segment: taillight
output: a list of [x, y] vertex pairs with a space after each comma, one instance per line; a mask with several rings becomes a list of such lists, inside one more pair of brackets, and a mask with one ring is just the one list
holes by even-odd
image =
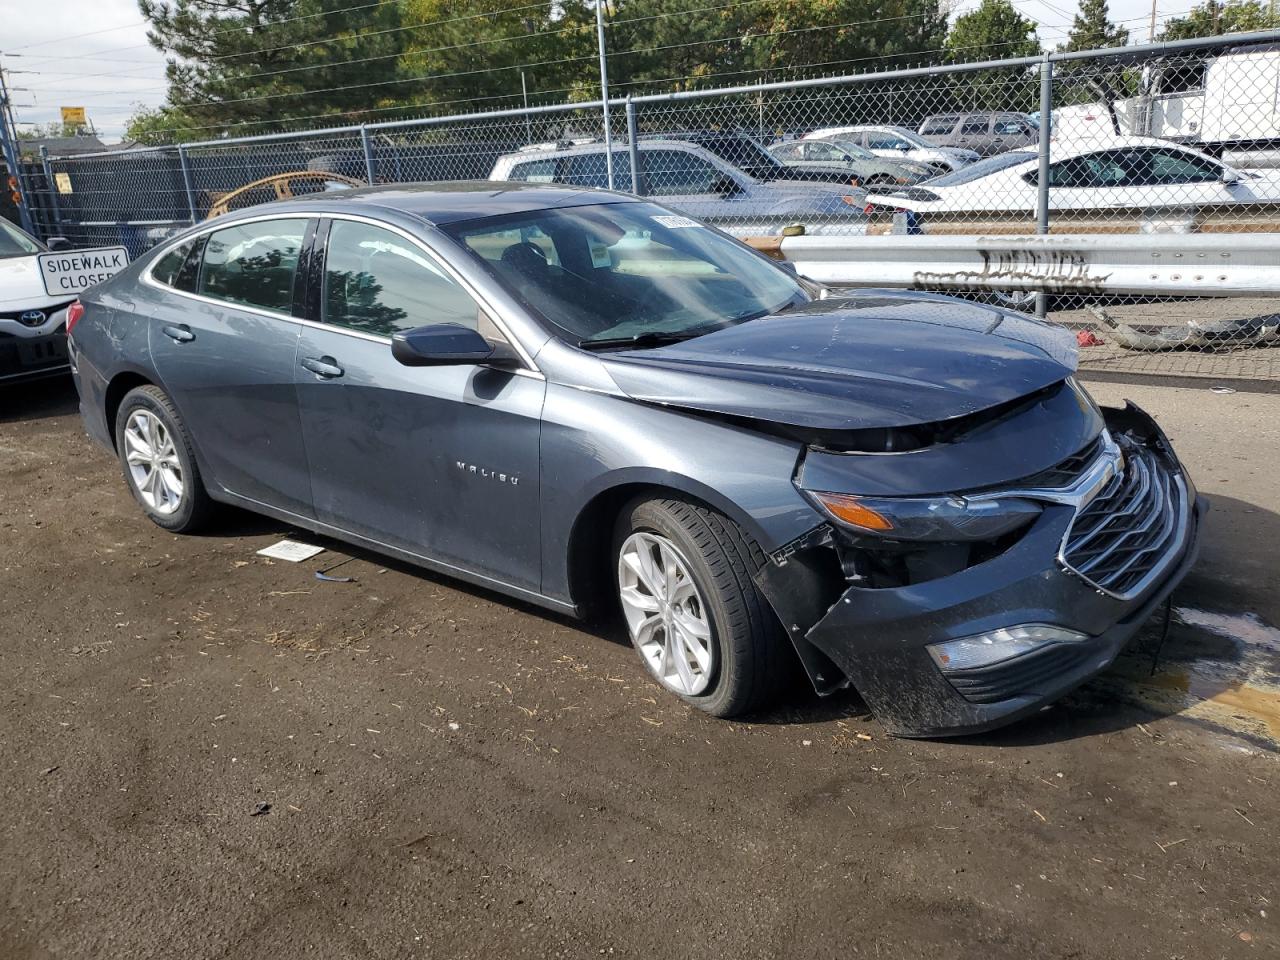
[[84, 315], [84, 305], [79, 301], [75, 301], [68, 307], [66, 316], [65, 329], [68, 336], [71, 334], [75, 326]]

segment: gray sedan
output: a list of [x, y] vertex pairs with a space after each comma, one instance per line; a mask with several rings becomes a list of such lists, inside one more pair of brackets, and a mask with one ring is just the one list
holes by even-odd
[[1204, 505], [1155, 423], [1138, 409], [1100, 410], [1074, 380], [1075, 339], [1034, 319], [948, 298], [874, 290], [839, 299], [687, 215], [621, 194], [558, 186], [473, 183], [383, 186], [287, 201], [227, 214], [173, 239], [90, 291], [68, 313], [70, 354], [87, 432], [119, 459], [126, 485], [144, 513], [163, 529], [185, 533], [213, 523], [220, 505], [236, 505], [562, 612], [619, 611], [644, 666], [663, 689], [718, 717], [760, 708], [800, 669], [821, 695], [852, 685], [893, 733], [920, 736], [982, 730], [1034, 711], [1106, 666], [1191, 565]]

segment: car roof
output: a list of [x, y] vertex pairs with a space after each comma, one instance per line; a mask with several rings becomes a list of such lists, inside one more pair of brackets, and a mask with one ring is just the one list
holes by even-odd
[[356, 212], [352, 207], [373, 206], [405, 212], [434, 225], [554, 208], [613, 202], [634, 202], [634, 198], [619, 193], [571, 185], [498, 181], [457, 181], [376, 185], [347, 190], [319, 192], [295, 199], [250, 207], [218, 218], [230, 222], [242, 213], [259, 216], [266, 210], [274, 212]]

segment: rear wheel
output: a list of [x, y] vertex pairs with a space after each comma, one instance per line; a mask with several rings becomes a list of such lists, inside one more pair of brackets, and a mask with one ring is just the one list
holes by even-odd
[[132, 389], [124, 398], [116, 415], [116, 446], [127, 485], [139, 504], [154, 523], [172, 532], [187, 532], [197, 529], [208, 517], [213, 505], [205, 490], [196, 464], [190, 439], [180, 417], [165, 393], [153, 384]]
[[729, 717], [761, 706], [771, 698], [785, 672], [780, 667], [788, 650], [776, 619], [751, 578], [766, 561], [761, 550], [732, 520], [702, 505], [675, 499], [650, 499], [634, 502], [621, 516], [615, 535], [616, 584], [629, 635], [651, 675], [666, 689], [711, 715]]

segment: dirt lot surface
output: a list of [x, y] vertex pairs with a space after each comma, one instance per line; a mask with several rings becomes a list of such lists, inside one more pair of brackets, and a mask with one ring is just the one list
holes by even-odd
[[337, 571], [356, 583], [318, 583], [314, 570], [353, 555], [338, 543], [309, 563], [268, 562], [254, 553], [289, 531], [279, 524], [234, 513], [210, 536], [172, 537], [145, 521], [128, 496], [113, 460], [83, 437], [69, 386], [54, 383], [0, 392], [0, 958], [122, 958], [691, 957], [1200, 958], [1280, 956], [1280, 704], [1276, 546], [1280, 541], [1280, 397], [1097, 384], [1101, 399], [1132, 396], [1159, 416], [1215, 504], [1200, 566], [1174, 599], [1178, 614], [1155, 676], [1150, 653], [1134, 652], [1106, 676], [1031, 721], [975, 741], [917, 742], [888, 739], [853, 694], [824, 702], [798, 691], [774, 712], [733, 723], [706, 718], [654, 689], [615, 623], [587, 627], [363, 553]]

